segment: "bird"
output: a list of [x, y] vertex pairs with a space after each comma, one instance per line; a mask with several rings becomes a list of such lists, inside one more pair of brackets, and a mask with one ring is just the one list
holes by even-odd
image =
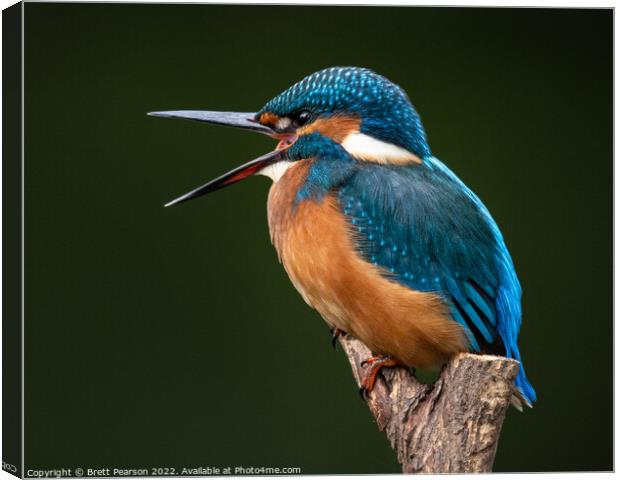
[[365, 363], [367, 374], [361, 381], [362, 393], [371, 392], [382, 368], [401, 366], [411, 369], [438, 369], [459, 352], [502, 355], [521, 362], [514, 384], [511, 402], [519, 410], [536, 402], [536, 393], [526, 376], [517, 342], [521, 324], [521, 287], [511, 257], [499, 228], [484, 204], [449, 168], [432, 153], [422, 121], [404, 89], [371, 69], [359, 67], [331, 67], [312, 73], [271, 99], [257, 112], [223, 112], [196, 110], [155, 111], [150, 116], [184, 119], [240, 128], [268, 135], [278, 141], [274, 150], [238, 167], [164, 205], [176, 205], [229, 186], [256, 174], [272, 179], [266, 206], [271, 240], [292, 283], [308, 305], [317, 311], [331, 328], [334, 341], [339, 335], [350, 335], [364, 343], [373, 354]]

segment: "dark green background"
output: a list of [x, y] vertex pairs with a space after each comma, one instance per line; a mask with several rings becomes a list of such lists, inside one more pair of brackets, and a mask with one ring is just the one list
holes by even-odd
[[432, 148], [486, 203], [504, 233], [524, 289], [524, 322], [520, 342], [527, 370], [540, 398], [533, 411], [508, 413], [495, 465], [496, 471], [612, 470], [612, 10], [300, 7], [25, 4], [26, 417], [26, 467], [300, 466], [304, 473], [362, 473], [399, 471], [393, 453], [358, 395], [345, 357], [330, 348], [327, 327], [292, 288], [269, 242], [265, 209], [268, 180], [259, 178], [176, 208], [164, 209], [161, 204], [236, 165], [274, 148], [272, 139], [240, 131], [145, 116], [146, 111], [189, 108], [252, 111], [286, 87], [319, 68], [336, 65], [368, 66], [403, 86], [422, 115]]

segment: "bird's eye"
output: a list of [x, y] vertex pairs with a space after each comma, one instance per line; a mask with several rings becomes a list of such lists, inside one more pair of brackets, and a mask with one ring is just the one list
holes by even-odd
[[309, 122], [311, 120], [312, 116], [311, 112], [305, 111], [300, 111], [296, 116], [296, 122], [298, 126], [302, 126]]

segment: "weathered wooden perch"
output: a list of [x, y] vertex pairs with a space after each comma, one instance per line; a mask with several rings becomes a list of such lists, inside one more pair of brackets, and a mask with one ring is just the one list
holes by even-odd
[[[450, 360], [433, 386], [426, 385], [420, 382], [404, 368], [384, 368], [368, 398], [368, 405], [381, 430], [385, 431], [405, 473], [471, 473], [491, 471], [504, 418], [510, 402], [513, 383], [519, 368], [519, 362], [508, 358], [485, 355], [461, 354]], [[372, 355], [365, 345], [350, 336], [342, 336], [339, 340], [350, 362], [358, 386], [364, 370], [360, 363]]]

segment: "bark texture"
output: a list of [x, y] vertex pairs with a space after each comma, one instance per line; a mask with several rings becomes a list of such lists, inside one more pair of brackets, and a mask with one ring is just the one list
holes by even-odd
[[[460, 354], [452, 359], [444, 368], [435, 384], [431, 386], [419, 382], [406, 368], [383, 368], [373, 390], [368, 396], [368, 405], [380, 429], [385, 432], [405, 473], [470, 473], [491, 471], [504, 418], [511, 399], [513, 383], [519, 368], [519, 363], [512, 359], [486, 355]], [[361, 342], [348, 335], [339, 339], [352, 367], [358, 386], [366, 371], [360, 364], [372, 354]]]

